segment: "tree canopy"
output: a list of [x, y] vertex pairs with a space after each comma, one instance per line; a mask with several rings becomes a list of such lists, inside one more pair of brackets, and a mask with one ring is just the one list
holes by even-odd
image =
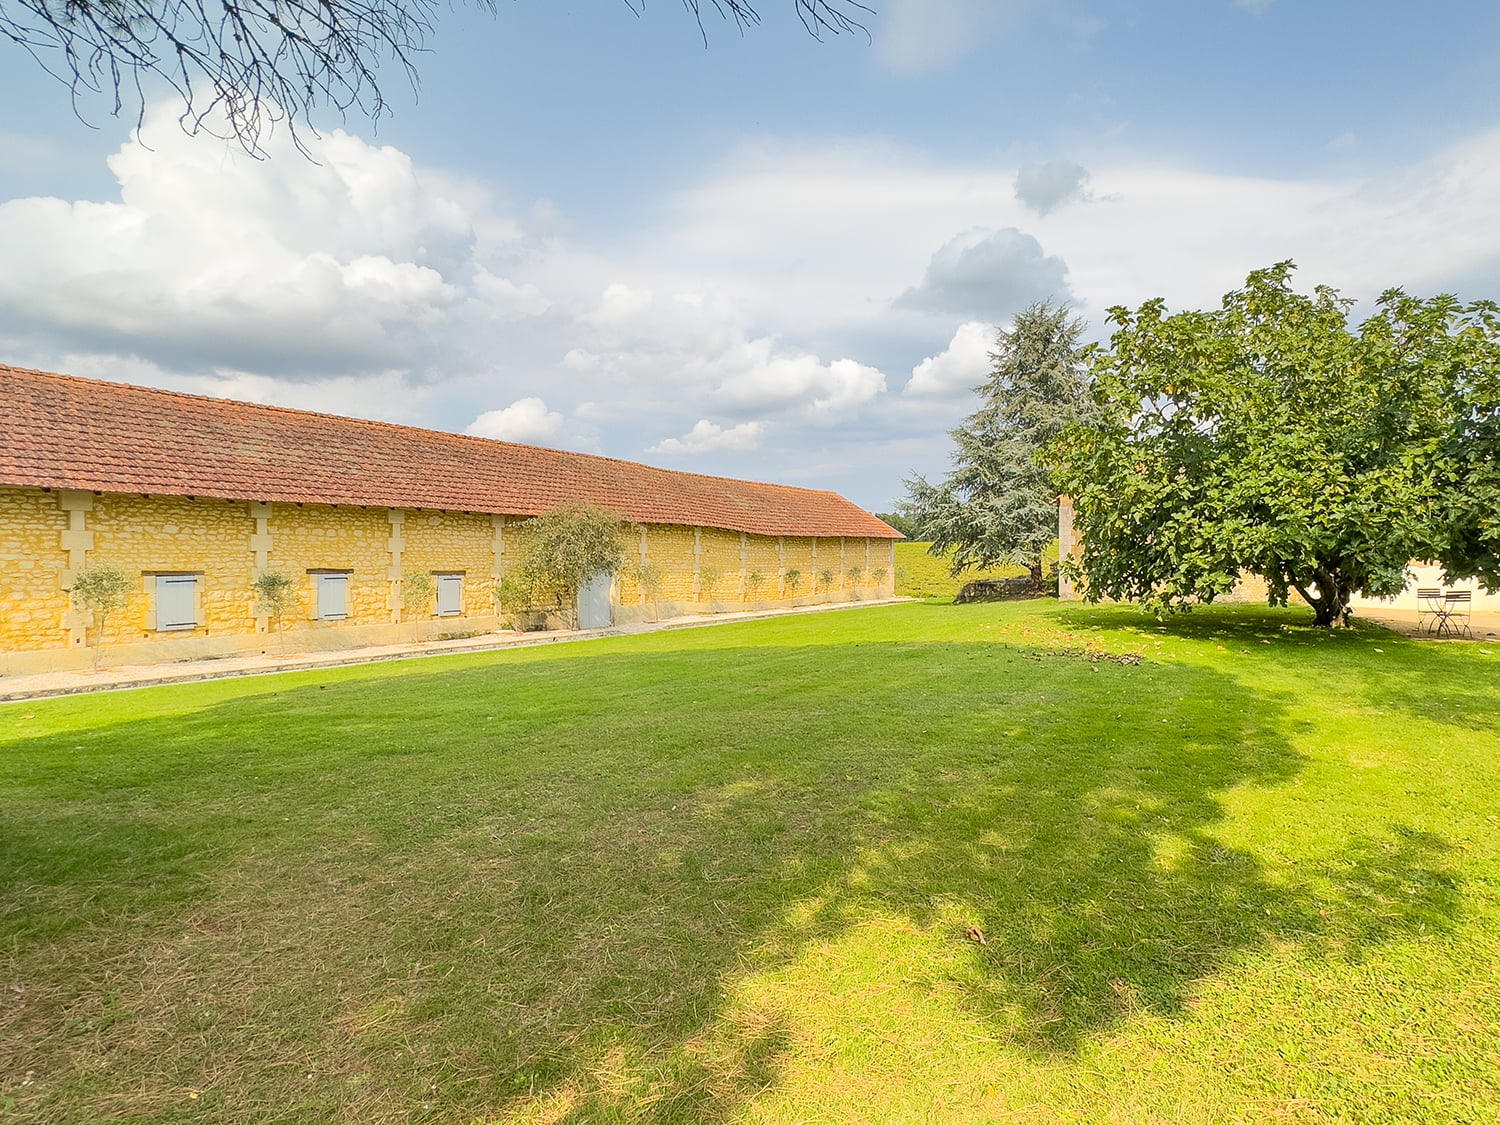
[[[319, 106], [376, 117], [388, 109], [377, 72], [389, 61], [415, 85], [415, 59], [433, 32], [437, 0], [135, 0], [0, 0], [0, 34], [29, 52], [39, 65], [69, 86], [75, 97], [91, 91], [112, 98], [116, 114], [130, 97], [144, 113], [143, 82], [165, 81], [183, 101], [183, 124], [192, 131], [222, 119], [229, 134], [250, 151], [259, 152], [263, 131], [276, 121], [308, 124]], [[872, 12], [857, 0], [789, 0], [804, 28], [813, 35], [862, 30], [861, 18]], [[682, 0], [702, 30], [705, 15], [713, 14], [743, 30], [761, 23], [757, 0]], [[645, 1], [624, 0], [638, 15]], [[493, 12], [496, 0], [474, 0]]]
[[908, 516], [900, 512], [878, 512], [875, 516], [908, 539], [915, 539], [916, 526], [913, 520]]
[[622, 533], [627, 524], [619, 514], [608, 512], [582, 500], [569, 500], [550, 512], [513, 524], [522, 541], [521, 560], [514, 572], [506, 576], [496, 590], [497, 600], [507, 609], [527, 611], [550, 603], [558, 612], [576, 620], [576, 603], [580, 590], [599, 573], [618, 574], [624, 559]]
[[908, 497], [900, 506], [913, 538], [930, 540], [933, 555], [951, 552], [952, 573], [1008, 565], [1025, 565], [1037, 587], [1043, 582], [1043, 553], [1057, 536], [1057, 493], [1047, 471], [1036, 461], [1036, 453], [1067, 426], [1086, 416], [1090, 406], [1080, 342], [1083, 325], [1066, 307], [1039, 302], [1017, 314], [1010, 329], [998, 334], [989, 379], [976, 389], [983, 403], [952, 435], [956, 444], [953, 469], [941, 484], [932, 484], [920, 475], [906, 482]]
[[1044, 452], [1059, 488], [1073, 496], [1082, 549], [1078, 575], [1085, 598], [1133, 599], [1158, 609], [1176, 609], [1227, 594], [1244, 570], [1265, 578], [1271, 602], [1283, 605], [1294, 590], [1312, 606], [1319, 625], [1347, 623], [1351, 595], [1389, 596], [1401, 591], [1412, 559], [1442, 562], [1450, 580], [1475, 575], [1493, 589], [1500, 580], [1500, 311], [1488, 300], [1465, 305], [1449, 294], [1421, 300], [1394, 288], [1381, 295], [1370, 318], [1351, 328], [1352, 301], [1322, 285], [1306, 296], [1291, 289], [1291, 261], [1255, 272], [1215, 310], [1167, 314], [1163, 300], [1109, 310], [1114, 335], [1090, 360], [1098, 418], [1062, 433]]

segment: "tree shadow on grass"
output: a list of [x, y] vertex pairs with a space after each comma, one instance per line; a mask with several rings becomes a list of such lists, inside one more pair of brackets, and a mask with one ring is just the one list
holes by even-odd
[[1296, 649], [1320, 649], [1332, 642], [1336, 645], [1356, 635], [1388, 634], [1386, 630], [1358, 620], [1352, 630], [1336, 630], [1314, 627], [1312, 612], [1300, 606], [1282, 607], [1236, 603], [1218, 603], [1196, 606], [1186, 611], [1158, 616], [1133, 604], [1097, 604], [1061, 603], [1051, 617], [1067, 627], [1089, 633], [1119, 630], [1134, 630], [1149, 638], [1171, 637], [1200, 642], [1234, 641], [1243, 645], [1268, 641]]
[[1371, 707], [1405, 712], [1435, 726], [1487, 734], [1500, 734], [1500, 661], [1466, 646], [1436, 645], [1420, 640], [1386, 634], [1374, 636], [1371, 647], [1380, 646], [1381, 653], [1370, 652], [1357, 687], [1362, 698]]
[[1374, 623], [1357, 620], [1350, 630], [1313, 628], [1309, 610], [1237, 605], [1202, 607], [1189, 613], [1155, 619], [1129, 606], [1071, 607], [1054, 614], [1059, 623], [1083, 636], [1096, 637], [1121, 630], [1134, 631], [1145, 643], [1168, 638], [1223, 644], [1227, 649], [1258, 654], [1261, 643], [1321, 655], [1326, 663], [1308, 668], [1308, 678], [1335, 698], [1357, 698], [1376, 709], [1398, 709], [1430, 723], [1488, 733], [1500, 732], [1500, 682], [1495, 662], [1479, 646], [1440, 644], [1404, 635]]
[[766, 647], [617, 655], [601, 649], [572, 659], [310, 685], [68, 735], [13, 743], [1, 783], [24, 796], [0, 838], [0, 935], [29, 1003], [0, 1012], [0, 1041], [21, 1045], [0, 1072], [43, 1076], [25, 1089], [0, 1089], [38, 1117], [242, 1120], [265, 1116], [360, 1120], [726, 1121], [798, 1064], [796, 1039], [782, 1017], [733, 1004], [733, 982], [782, 968], [874, 917], [898, 916], [967, 950], [966, 924], [987, 936], [947, 982], [997, 1039], [1058, 1060], [1139, 1012], [1178, 1016], [1199, 984], [1242, 953], [1288, 941], [1349, 957], [1402, 935], [1451, 927], [1461, 904], [1442, 838], [1392, 826], [1390, 836], [1353, 839], [1314, 869], [1277, 870], [1217, 837], [1227, 790], [1289, 781], [1301, 768], [1279, 700], [1209, 668], [1046, 659], [1007, 643], [894, 643], [811, 649]]

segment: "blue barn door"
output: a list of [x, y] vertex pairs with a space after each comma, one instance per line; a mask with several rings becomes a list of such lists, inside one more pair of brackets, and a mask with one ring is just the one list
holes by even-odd
[[580, 590], [578, 600], [578, 621], [580, 629], [598, 629], [607, 628], [612, 625], [611, 593], [613, 581], [610, 574], [601, 572], [592, 579]]

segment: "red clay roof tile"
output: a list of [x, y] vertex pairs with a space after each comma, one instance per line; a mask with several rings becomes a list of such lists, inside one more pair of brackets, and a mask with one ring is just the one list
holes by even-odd
[[247, 500], [420, 508], [527, 516], [549, 511], [568, 498], [582, 498], [638, 522], [713, 527], [768, 536], [901, 538], [899, 533], [836, 493], [660, 469], [626, 461], [389, 424], [0, 366], [0, 484]]

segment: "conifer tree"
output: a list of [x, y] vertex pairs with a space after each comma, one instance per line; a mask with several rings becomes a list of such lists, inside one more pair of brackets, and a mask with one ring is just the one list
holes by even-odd
[[1068, 426], [1085, 418], [1089, 410], [1088, 384], [1080, 341], [1084, 326], [1065, 305], [1036, 303], [1017, 314], [1010, 329], [998, 334], [989, 379], [976, 389], [983, 403], [952, 435], [956, 445], [953, 469], [942, 483], [934, 485], [919, 475], [906, 482], [909, 497], [898, 507], [912, 523], [913, 538], [931, 541], [931, 554], [952, 553], [952, 573], [1009, 565], [1024, 565], [1037, 589], [1043, 584], [1043, 553], [1057, 535], [1057, 494], [1046, 471], [1035, 459], [1036, 452]]

